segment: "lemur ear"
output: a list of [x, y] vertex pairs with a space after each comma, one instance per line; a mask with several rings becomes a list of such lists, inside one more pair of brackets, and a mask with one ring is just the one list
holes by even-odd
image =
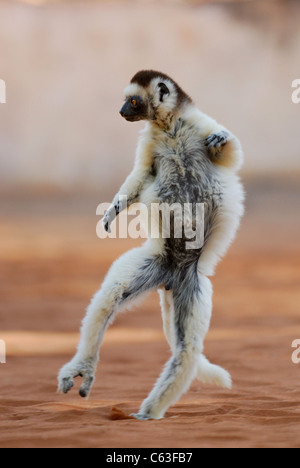
[[164, 96], [168, 94], [169, 96], [170, 92], [167, 86], [162, 82], [161, 81], [158, 86], [160, 90], [160, 102], [164, 102], [163, 101]]

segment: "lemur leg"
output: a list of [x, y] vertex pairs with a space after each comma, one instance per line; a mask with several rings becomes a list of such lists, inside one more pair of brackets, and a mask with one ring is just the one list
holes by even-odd
[[[213, 364], [206, 358], [204, 354], [200, 354], [198, 357], [197, 373], [196, 378], [203, 383], [206, 384], [219, 386], [219, 387], [231, 389], [232, 387], [232, 380], [230, 374], [226, 370], [219, 366]], [[201, 309], [199, 311], [200, 315], [203, 309], [207, 310], [206, 311], [207, 317], [209, 317], [209, 322], [212, 315], [212, 302], [213, 290], [211, 281], [205, 276], [198, 273], [199, 280], [202, 291], [202, 302], [200, 305]]]
[[111, 268], [99, 292], [94, 296], [89, 307], [81, 329], [81, 339], [76, 354], [72, 360], [61, 369], [58, 378], [58, 389], [66, 394], [74, 385], [74, 378], [79, 376], [83, 377], [83, 383], [79, 392], [82, 397], [87, 397], [91, 390], [98, 361], [99, 351], [105, 332], [119, 310], [126, 307], [132, 301], [142, 294], [157, 288], [164, 282], [164, 272], [160, 266], [159, 247], [155, 248], [148, 242], [143, 247], [132, 250], [121, 257]]
[[164, 332], [168, 343], [173, 353], [176, 345], [175, 329], [174, 324], [174, 304], [172, 291], [168, 291], [163, 289], [158, 290], [160, 298], [161, 309], [162, 313], [163, 325]]
[[173, 291], [174, 305], [174, 317], [173, 321], [175, 331], [176, 343], [174, 352], [149, 396], [142, 404], [139, 413], [132, 415], [139, 419], [143, 420], [150, 419], [161, 419], [171, 404], [175, 403], [190, 386], [195, 377], [196, 379], [199, 357], [203, 350], [203, 342], [209, 328], [211, 311], [207, 303], [206, 291], [208, 280], [203, 277], [199, 286], [198, 279], [194, 277], [194, 281], [189, 281], [188, 276], [186, 281], [182, 281], [182, 285], [178, 289]]
[[[232, 384], [231, 377], [227, 371], [219, 366], [210, 363], [206, 357], [201, 353], [198, 358], [198, 365], [196, 378], [203, 383], [211, 385], [215, 385], [224, 388], [231, 388]], [[170, 347], [174, 354], [176, 346], [176, 341], [174, 323], [174, 303], [172, 291], [167, 291], [163, 289], [158, 291], [160, 296], [164, 330], [165, 334]], [[202, 289], [206, 283], [205, 293], [207, 312], [211, 319], [212, 309], [212, 286], [209, 279], [205, 278], [205, 280], [202, 279]]]

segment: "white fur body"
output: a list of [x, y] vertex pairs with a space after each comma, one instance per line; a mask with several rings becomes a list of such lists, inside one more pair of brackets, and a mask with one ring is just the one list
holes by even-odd
[[[138, 94], [145, 100], [150, 94], [157, 113], [155, 122], [150, 120], [141, 134], [138, 145], [134, 169], [120, 189], [105, 219], [112, 223], [114, 210], [121, 196], [126, 196], [129, 202], [127, 207], [138, 201], [149, 205], [161, 202], [156, 177], [152, 172], [155, 155], [162, 155], [168, 150], [173, 148], [172, 164], [176, 163], [176, 158], [184, 140], [192, 145], [195, 138], [204, 141], [212, 135], [226, 133], [227, 137], [226, 144], [218, 149], [212, 149], [213, 174], [222, 188], [222, 209], [216, 212], [213, 228], [202, 250], [197, 265], [197, 282], [200, 288], [195, 290], [194, 297], [187, 298], [189, 306], [184, 318], [178, 318], [176, 291], [164, 289], [165, 283], [160, 284], [153, 271], [156, 267], [148, 265], [148, 259], [157, 259], [164, 255], [166, 246], [164, 239], [148, 239], [143, 246], [125, 254], [113, 264], [99, 292], [94, 296], [82, 325], [81, 338], [77, 352], [72, 361], [61, 369], [59, 376], [59, 389], [66, 393], [73, 387], [73, 378], [79, 375], [83, 377], [83, 384], [80, 391], [81, 396], [88, 396], [94, 379], [100, 349], [106, 329], [119, 311], [125, 308], [148, 292], [158, 289], [160, 294], [164, 331], [172, 352], [172, 356], [163, 371], [151, 393], [143, 403], [136, 419], [161, 419], [171, 404], [175, 403], [188, 388], [195, 378], [205, 383], [231, 388], [231, 378], [227, 371], [210, 363], [203, 354], [204, 340], [209, 328], [212, 311], [212, 285], [208, 277], [213, 275], [217, 264], [224, 255], [234, 238], [243, 213], [243, 189], [237, 173], [243, 163], [243, 155], [239, 141], [229, 132], [215, 121], [201, 112], [190, 102], [186, 102], [176, 110], [176, 89], [171, 80], [164, 81], [170, 92], [164, 99], [161, 108], [156, 90], [162, 79], [159, 77], [151, 81], [147, 89], [133, 82], [125, 91], [127, 98]], [[166, 135], [170, 135], [178, 118], [185, 123], [182, 131], [166, 140]], [[143, 271], [150, 277], [147, 283], [140, 283], [136, 273]]]

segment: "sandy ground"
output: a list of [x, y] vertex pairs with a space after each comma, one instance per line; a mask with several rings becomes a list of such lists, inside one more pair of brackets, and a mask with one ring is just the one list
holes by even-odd
[[235, 384], [231, 392], [208, 387], [196, 382], [180, 402], [169, 410], [164, 420], [144, 422], [127, 419], [115, 419], [111, 413], [114, 407], [127, 414], [138, 409], [140, 403], [150, 390], [170, 352], [163, 336], [158, 299], [153, 294], [134, 311], [121, 315], [108, 333], [103, 348], [95, 385], [89, 401], [81, 400], [76, 391], [66, 396], [56, 394], [56, 377], [58, 369], [72, 356], [77, 342], [80, 323], [91, 295], [98, 287], [112, 260], [132, 245], [132, 241], [100, 241], [95, 237], [97, 195], [70, 194], [45, 196], [32, 195], [2, 196], [0, 211], [0, 283], [1, 339], [7, 343], [7, 364], [0, 364], [0, 447], [274, 447], [300, 447], [300, 367], [291, 362], [291, 342], [300, 337], [299, 305], [300, 301], [299, 277], [300, 257], [298, 204], [300, 195], [298, 182], [261, 181], [248, 183], [247, 214], [237, 241], [220, 267], [214, 280], [214, 314], [211, 329], [206, 341], [206, 353], [210, 360], [223, 366], [231, 372]]

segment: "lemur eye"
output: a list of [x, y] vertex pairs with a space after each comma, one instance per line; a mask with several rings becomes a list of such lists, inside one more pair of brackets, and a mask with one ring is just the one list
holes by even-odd
[[136, 99], [132, 99], [131, 102], [134, 107], [138, 106], [137, 105], [137, 100]]

